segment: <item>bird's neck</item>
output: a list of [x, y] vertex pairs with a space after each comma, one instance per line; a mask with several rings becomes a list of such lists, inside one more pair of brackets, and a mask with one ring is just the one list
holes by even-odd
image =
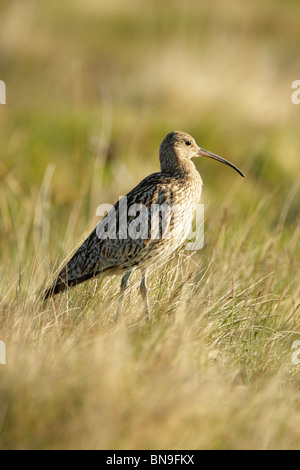
[[160, 159], [161, 165], [161, 171], [164, 173], [177, 178], [183, 178], [185, 179], [194, 178], [196, 173], [198, 176], [198, 173], [193, 162], [189, 159], [181, 158], [174, 154], [169, 154], [164, 156], [164, 157]]

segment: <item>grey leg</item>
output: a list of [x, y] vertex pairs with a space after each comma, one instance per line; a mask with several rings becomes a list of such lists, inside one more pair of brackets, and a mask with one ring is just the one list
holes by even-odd
[[147, 275], [146, 271], [142, 271], [142, 279], [140, 285], [140, 290], [144, 303], [145, 307], [145, 311], [146, 319], [149, 319], [150, 315], [149, 309], [148, 294], [147, 286], [146, 281]]
[[120, 296], [119, 303], [115, 317], [115, 321], [117, 321], [122, 310], [122, 307], [124, 299], [124, 293], [127, 287], [127, 283], [130, 276], [132, 272], [132, 270], [128, 270], [130, 271], [127, 271], [123, 277], [122, 277], [120, 290], [121, 294]]

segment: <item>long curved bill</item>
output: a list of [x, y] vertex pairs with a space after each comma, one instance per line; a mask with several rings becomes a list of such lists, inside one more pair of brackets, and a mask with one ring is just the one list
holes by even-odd
[[206, 157], [211, 158], [225, 164], [229, 166], [235, 170], [243, 177], [245, 177], [245, 176], [239, 168], [230, 162], [223, 158], [211, 152], [205, 150], [200, 147], [198, 147], [198, 155]]

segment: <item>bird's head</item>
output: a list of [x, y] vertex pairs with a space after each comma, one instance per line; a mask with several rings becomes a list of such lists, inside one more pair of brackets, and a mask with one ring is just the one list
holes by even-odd
[[160, 159], [162, 170], [166, 169], [173, 159], [175, 157], [177, 161], [183, 163], [197, 157], [207, 157], [216, 160], [229, 166], [238, 172], [241, 176], [245, 176], [234, 164], [223, 158], [198, 146], [194, 138], [190, 135], [184, 132], [179, 131], [175, 131], [168, 134], [161, 143], [160, 150]]

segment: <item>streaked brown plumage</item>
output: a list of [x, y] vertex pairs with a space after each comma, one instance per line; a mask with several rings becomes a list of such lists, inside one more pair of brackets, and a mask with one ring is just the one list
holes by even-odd
[[[232, 167], [243, 176], [238, 168], [220, 157], [198, 147], [193, 137], [183, 132], [175, 131], [167, 135], [161, 144], [159, 154], [161, 171], [146, 177], [143, 181], [127, 194], [127, 208], [125, 214], [128, 218], [127, 225], [121, 230], [119, 219], [120, 208], [124, 206], [121, 199], [113, 206], [116, 212], [110, 211], [102, 220], [66, 265], [60, 272], [54, 284], [43, 293], [45, 299], [65, 290], [70, 286], [74, 286], [103, 272], [108, 271], [115, 273], [126, 271], [122, 279], [121, 290], [125, 289], [129, 277], [133, 269], [138, 268], [142, 270], [141, 294], [144, 300], [146, 313], [149, 311], [146, 282], [146, 272], [148, 268], [164, 261], [185, 241], [190, 230], [196, 205], [200, 202], [202, 187], [202, 180], [191, 159], [198, 156], [205, 156], [215, 159]], [[130, 216], [130, 208], [134, 204], [144, 205], [144, 219], [148, 233], [147, 238], [140, 238], [124, 237], [124, 231], [130, 230], [130, 224], [136, 221], [139, 214]], [[162, 222], [161, 217], [156, 228], [151, 225], [151, 211], [154, 205], [158, 205], [169, 208], [176, 207], [176, 217], [172, 211], [168, 212], [169, 237], [162, 237]], [[107, 226], [110, 220], [116, 214], [116, 239], [102, 239], [98, 236]]]

